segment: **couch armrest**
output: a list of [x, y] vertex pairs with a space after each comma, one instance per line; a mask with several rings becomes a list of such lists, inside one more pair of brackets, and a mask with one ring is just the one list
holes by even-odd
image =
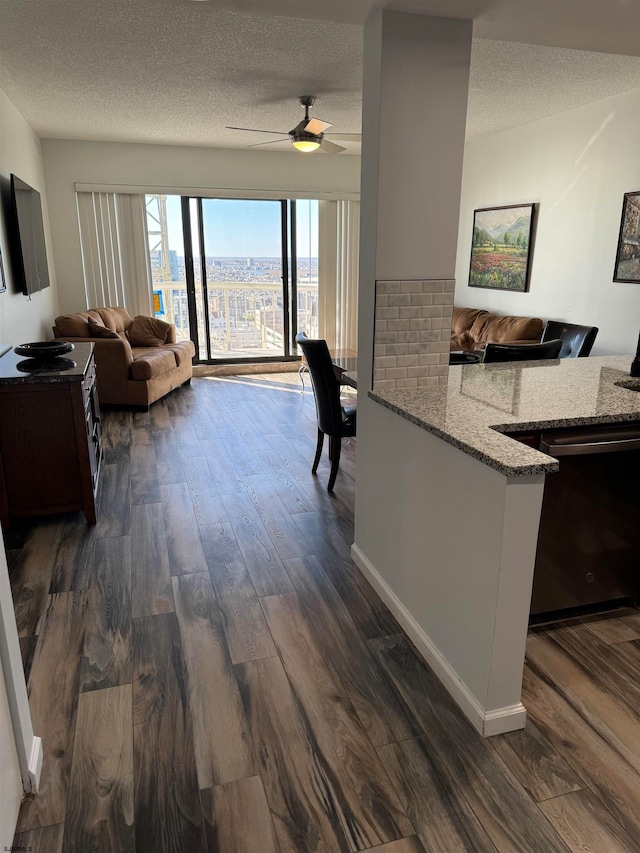
[[127, 381], [130, 377], [130, 366], [133, 362], [133, 357], [131, 347], [127, 340], [116, 338], [67, 337], [66, 340], [72, 343], [81, 342], [90, 342], [94, 344], [94, 355], [99, 381]]

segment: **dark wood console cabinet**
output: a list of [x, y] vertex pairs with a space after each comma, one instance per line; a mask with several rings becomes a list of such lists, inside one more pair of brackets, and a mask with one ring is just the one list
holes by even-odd
[[96, 375], [92, 343], [79, 343], [65, 358], [69, 359], [69, 368], [61, 371], [22, 372], [27, 364], [11, 350], [0, 359], [0, 521], [7, 530], [13, 518], [82, 510], [89, 524], [97, 522], [95, 498], [98, 486], [101, 458], [101, 421], [96, 384]]

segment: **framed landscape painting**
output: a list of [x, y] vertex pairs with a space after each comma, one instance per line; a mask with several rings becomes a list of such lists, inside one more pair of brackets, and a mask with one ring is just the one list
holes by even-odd
[[522, 205], [477, 209], [474, 213], [469, 286], [523, 292], [528, 291], [535, 207], [534, 203]]
[[622, 215], [614, 273], [614, 281], [623, 282], [640, 283], [640, 191], [625, 193], [624, 198]]

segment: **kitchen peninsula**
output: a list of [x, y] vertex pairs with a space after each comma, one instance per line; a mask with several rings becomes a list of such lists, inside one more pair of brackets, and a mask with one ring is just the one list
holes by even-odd
[[[376, 588], [474, 726], [485, 736], [524, 727], [525, 715], [520, 694], [539, 523], [546, 477], [554, 477], [559, 461], [507, 435], [556, 429], [640, 421], [640, 381], [629, 379], [630, 355], [579, 359], [450, 367], [448, 387], [369, 392], [369, 397], [385, 409], [374, 435], [381, 469], [376, 473], [383, 493], [369, 492], [358, 498], [366, 504], [359, 507], [353, 558]], [[392, 451], [402, 441], [402, 455]]]

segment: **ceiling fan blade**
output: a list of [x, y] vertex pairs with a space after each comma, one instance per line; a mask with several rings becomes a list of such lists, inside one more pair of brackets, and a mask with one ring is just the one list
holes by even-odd
[[287, 135], [287, 137], [283, 137], [277, 140], [273, 140], [266, 142], [253, 144], [246, 146], [247, 148], [252, 147], [257, 147], [274, 144], [284, 141], [290, 141], [290, 139]]
[[332, 124], [321, 120], [316, 118], [310, 118], [304, 128], [304, 132], [310, 133], [314, 135], [319, 135], [325, 131], [328, 128], [332, 126]]
[[225, 126], [225, 129], [241, 130], [244, 131], [253, 132], [268, 133], [272, 134], [281, 135], [286, 132], [283, 132], [257, 129], [244, 128], [242, 127]]
[[320, 143], [319, 149], [327, 153], [331, 153], [335, 154], [340, 153], [346, 150], [343, 146], [336, 145], [332, 142], [328, 141], [327, 139], [323, 139]]
[[346, 141], [361, 142], [362, 138], [362, 133], [328, 133], [326, 135], [331, 137], [336, 140], [342, 141]]

